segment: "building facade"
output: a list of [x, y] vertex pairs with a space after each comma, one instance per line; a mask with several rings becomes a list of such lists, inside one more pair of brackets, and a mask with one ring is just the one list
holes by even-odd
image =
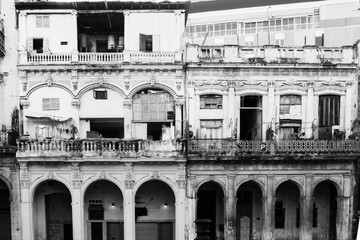
[[[205, 14], [187, 15], [189, 2], [156, 2], [90, 1], [59, 2], [49, 1], [17, 1], [15, 5], [17, 16], [14, 29], [18, 35], [16, 77], [19, 99], [21, 137], [17, 142], [16, 162], [0, 171], [0, 189], [10, 196], [6, 204], [13, 206], [10, 220], [12, 239], [31, 240], [143, 240], [177, 240], [202, 238], [202, 223], [208, 223], [209, 231], [204, 233], [214, 240], [283, 239], [345, 240], [355, 238], [358, 194], [356, 190], [357, 162], [360, 155], [360, 142], [353, 139], [353, 122], [358, 116], [358, 70], [359, 62], [357, 22], [358, 14], [350, 3], [343, 1], [345, 16], [332, 15], [334, 5], [312, 3], [303, 8], [277, 6], [270, 9], [251, 9], [255, 14], [256, 41], [252, 44], [246, 44], [248, 22], [228, 14], [223, 30], [224, 13], [213, 13], [212, 28]], [[275, 43], [279, 15], [281, 31], [286, 31], [286, 44]], [[194, 35], [195, 24], [205, 24], [205, 35]], [[323, 31], [322, 41], [326, 47], [316, 45], [316, 31]], [[330, 25], [345, 18], [346, 24], [336, 27]], [[342, 38], [350, 30], [351, 38]], [[235, 20], [235, 34], [230, 31]], [[262, 20], [264, 13], [273, 16]], [[260, 19], [264, 35], [260, 35]], [[307, 42], [296, 42], [305, 37]]]
[[19, 39], [20, 55], [18, 67], [20, 78], [19, 87], [22, 125], [24, 136], [19, 140], [17, 157], [20, 167], [22, 240], [55, 239], [107, 239], [111, 240], [128, 239], [185, 239], [185, 157], [181, 140], [184, 126], [184, 89], [182, 55], [182, 35], [185, 25], [185, 3], [152, 3], [109, 1], [95, 2], [20, 2], [15, 3], [19, 16]]

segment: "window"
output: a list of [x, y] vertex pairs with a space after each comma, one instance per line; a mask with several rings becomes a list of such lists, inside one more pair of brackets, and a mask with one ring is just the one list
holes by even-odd
[[104, 218], [104, 208], [101, 199], [92, 199], [90, 200], [89, 201], [88, 213], [89, 215], [89, 220], [103, 220]]
[[213, 139], [222, 138], [223, 127], [223, 123], [221, 119], [212, 119], [208, 120], [200, 120], [200, 128], [199, 137], [203, 139]]
[[287, 115], [301, 118], [301, 96], [297, 95], [283, 95], [281, 96], [280, 97], [280, 115]]
[[169, 122], [173, 121], [174, 117], [174, 102], [173, 98], [170, 94], [160, 90], [152, 90], [148, 89], [150, 90], [145, 90], [140, 93], [134, 95], [133, 100], [133, 121], [146, 122], [150, 121], [153, 122], [159, 121], [164, 122], [168, 121]]
[[33, 50], [37, 52], [35, 53], [43, 53], [43, 41], [42, 37], [41, 39], [34, 38], [33, 41]]
[[339, 125], [340, 115], [340, 96], [330, 95], [323, 95], [325, 96], [320, 96], [319, 101], [319, 125], [320, 127], [325, 126], [330, 126]]
[[222, 109], [222, 95], [214, 95], [210, 94], [212, 95], [204, 95], [200, 96], [200, 109]]
[[150, 35], [140, 34], [139, 37], [139, 49], [140, 51], [151, 52], [156, 51], [160, 51], [160, 36], [158, 35]]
[[60, 105], [59, 98], [44, 98], [42, 99], [43, 107], [43, 111], [59, 110], [60, 109]]
[[283, 229], [285, 225], [285, 208], [283, 206], [283, 201], [276, 201], [275, 206], [275, 228], [278, 229]]
[[107, 91], [105, 90], [94, 90], [93, 93], [94, 98], [97, 99], [107, 99]]
[[39, 28], [49, 28], [49, 15], [37, 15], [36, 18], [36, 27]]

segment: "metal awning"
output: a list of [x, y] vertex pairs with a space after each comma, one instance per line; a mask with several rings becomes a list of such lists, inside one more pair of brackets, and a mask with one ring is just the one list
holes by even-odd
[[60, 123], [64, 123], [72, 120], [72, 118], [71, 117], [67, 118], [60, 118], [49, 116], [36, 116], [26, 115], [26, 119], [27, 118], [31, 120], [34, 120], [38, 122], [45, 122]]

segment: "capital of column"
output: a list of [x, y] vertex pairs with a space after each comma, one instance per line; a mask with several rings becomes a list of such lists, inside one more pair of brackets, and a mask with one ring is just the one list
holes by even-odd
[[73, 100], [71, 103], [73, 107], [73, 108], [78, 109], [79, 109], [81, 104], [80, 105], [80, 100]]
[[123, 103], [124, 108], [128, 109], [132, 109], [131, 108], [132, 105], [130, 100], [125, 100]]
[[30, 106], [30, 102], [26, 100], [20, 100], [20, 105], [25, 109], [26, 109]]

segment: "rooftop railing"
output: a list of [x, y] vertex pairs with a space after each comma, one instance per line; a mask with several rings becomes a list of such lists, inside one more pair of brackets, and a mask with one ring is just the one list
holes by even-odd
[[262, 65], [278, 63], [285, 64], [292, 64], [315, 63], [326, 65], [347, 64], [351, 64], [355, 63], [355, 56], [354, 51], [357, 49], [352, 46], [347, 46], [331, 48], [314, 46], [292, 47], [283, 47], [271, 45], [263, 46], [239, 46], [235, 45], [213, 46], [201, 46], [193, 44], [187, 45], [187, 62], [204, 62], [243, 63], [262, 64]]
[[150, 157], [167, 157], [172, 158], [183, 157], [185, 150], [185, 145], [183, 141], [177, 140], [160, 141], [142, 140], [128, 140], [113, 138], [90, 138], [88, 139], [71, 140], [63, 139], [45, 139], [41, 141], [35, 140], [17, 140], [17, 152], [16, 156], [19, 158], [23, 157], [27, 158], [36, 157], [85, 157], [91, 159], [91, 157], [97, 158], [95, 157], [109, 158], [114, 157], [118, 158], [125, 157], [133, 158]]
[[329, 154], [338, 153], [355, 153], [360, 154], [360, 140], [290, 140], [268, 141], [255, 141], [257, 140], [250, 141], [231, 139], [197, 139], [195, 140], [190, 140], [189, 145], [188, 153], [194, 155], [217, 156], [233, 156], [251, 154], [312, 154], [331, 153]]
[[127, 51], [125, 52], [103, 52], [105, 53], [98, 52], [78, 53], [80, 52], [66, 53], [22, 53], [26, 55], [20, 58], [20, 64], [59, 64], [82, 63], [112, 64], [130, 63], [159, 64], [157, 63], [168, 64], [179, 62], [183, 61], [182, 60], [182, 52], [147, 52]]

